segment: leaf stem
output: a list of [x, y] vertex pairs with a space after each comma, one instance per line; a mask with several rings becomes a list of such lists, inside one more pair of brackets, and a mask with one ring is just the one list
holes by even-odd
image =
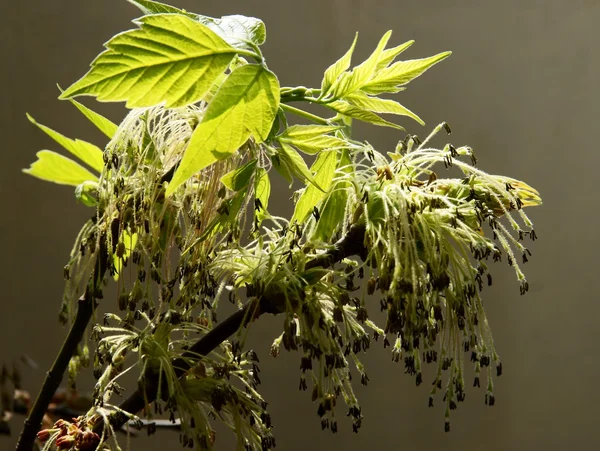
[[329, 125], [329, 121], [318, 116], [312, 114], [300, 109], [291, 106], [286, 104], [281, 104], [280, 106], [283, 110], [287, 112], [292, 113], [305, 118], [313, 122], [323, 125]]

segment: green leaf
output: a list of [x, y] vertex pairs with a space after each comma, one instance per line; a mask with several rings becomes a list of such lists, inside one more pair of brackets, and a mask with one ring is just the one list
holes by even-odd
[[257, 160], [253, 159], [241, 167], [234, 170], [224, 175], [220, 180], [227, 188], [233, 191], [238, 191], [248, 186], [251, 178], [254, 173], [257, 164]]
[[280, 158], [281, 163], [288, 167], [289, 172], [304, 183], [307, 184], [309, 182], [316, 186], [319, 190], [324, 191], [315, 180], [306, 163], [302, 156], [293, 148], [285, 143], [281, 143], [281, 147], [278, 154]]
[[55, 152], [48, 150], [43, 150], [36, 153], [38, 159], [27, 169], [23, 169], [23, 172], [40, 179], [59, 184], [77, 186], [87, 181], [98, 181], [99, 178], [74, 161]]
[[59, 144], [68, 151], [95, 170], [102, 172], [104, 166], [103, 159], [103, 153], [101, 149], [94, 145], [85, 141], [79, 140], [75, 140], [68, 138], [44, 125], [40, 124], [31, 116], [27, 114], [29, 121], [38, 127]]
[[130, 257], [137, 243], [138, 237], [137, 233], [130, 234], [125, 228], [121, 235], [120, 241], [124, 243], [124, 252], [122, 257], [120, 257], [115, 254], [113, 255], [113, 259], [115, 271], [113, 277], [116, 282], [118, 280], [125, 261]]
[[408, 116], [424, 126], [426, 124], [414, 113], [395, 101], [390, 99], [384, 99], [376, 97], [371, 97], [361, 92], [356, 92], [344, 98], [351, 104], [360, 108], [371, 111], [375, 113], [384, 113]]
[[398, 125], [388, 121], [382, 118], [376, 114], [368, 110], [350, 104], [344, 101], [337, 101], [326, 104], [325, 106], [343, 115], [369, 123], [376, 125], [392, 127], [400, 130], [404, 130], [404, 128]]
[[188, 105], [201, 99], [221, 73], [227, 68], [237, 51], [204, 25], [181, 14], [158, 14], [141, 17], [133, 22], [141, 27], [118, 34], [105, 44], [107, 49], [95, 59], [89, 72], [65, 91], [59, 98], [67, 98], [79, 95], [95, 95], [101, 101], [127, 101], [127, 108], [152, 106], [165, 102], [168, 108]]
[[112, 139], [116, 133], [118, 129], [118, 125], [117, 125], [108, 119], [90, 109], [81, 103], [73, 99], [68, 99], [85, 117], [103, 133], [110, 139]]
[[184, 10], [165, 4], [158, 2], [146, 0], [127, 0], [131, 3], [136, 6], [145, 14], [173, 13], [182, 14], [187, 16], [191, 18], [196, 18], [198, 14], [189, 13]]
[[342, 73], [333, 84], [329, 92], [328, 97], [335, 99], [339, 99], [358, 90], [369, 81], [374, 74], [382, 52], [390, 38], [392, 32], [388, 31], [381, 39], [377, 47], [370, 57], [351, 71]]
[[266, 31], [264, 22], [257, 18], [237, 15], [224, 16], [220, 18], [214, 18], [207, 16], [196, 14], [158, 2], [143, 0], [127, 0], [131, 3], [137, 6], [146, 14], [169, 13], [181, 14], [193, 19], [201, 23], [209, 28], [233, 47], [253, 49], [244, 41], [250, 41], [257, 45], [262, 45], [266, 39]]
[[[337, 151], [326, 151], [319, 154], [316, 159], [311, 168], [311, 172], [315, 174], [315, 181], [322, 187], [324, 191], [327, 191], [331, 185], [335, 171], [337, 162]], [[313, 208], [319, 204], [325, 195], [323, 191], [318, 190], [315, 186], [311, 184], [305, 190], [296, 204], [293, 216], [289, 223], [293, 223], [295, 219], [302, 224], [313, 210]]]
[[193, 133], [182, 160], [165, 193], [169, 196], [179, 186], [200, 170], [219, 160], [225, 159], [237, 151], [248, 139], [252, 135], [257, 143], [263, 142], [268, 136], [279, 105], [279, 84], [275, 75], [260, 65], [249, 64], [234, 69], [219, 89], [206, 111], [203, 119]]
[[266, 170], [262, 168], [258, 168], [256, 173], [255, 182], [255, 199], [259, 201], [260, 205], [260, 209], [255, 209], [255, 215], [258, 220], [258, 223], [262, 222], [262, 220], [268, 216], [267, 212], [270, 195], [271, 187], [270, 180], [268, 174]]
[[308, 154], [315, 154], [324, 150], [348, 147], [349, 143], [345, 140], [331, 135], [327, 135], [327, 133], [338, 130], [342, 127], [311, 125], [295, 125], [289, 127], [281, 134], [277, 138], [280, 143], [285, 143], [291, 145]]
[[324, 77], [321, 84], [321, 98], [325, 96], [333, 84], [340, 75], [349, 68], [351, 62], [351, 58], [357, 42], [358, 34], [356, 32], [354, 40], [349, 50], [338, 60], [327, 69], [324, 74]]
[[408, 48], [416, 41], [411, 40], [398, 46], [388, 49], [384, 50], [381, 54], [376, 66], [376, 72], [386, 67], [401, 53]]
[[444, 52], [437, 55], [427, 58], [403, 61], [399, 61], [380, 71], [362, 87], [362, 91], [369, 94], [380, 94], [386, 92], [396, 92], [399, 87], [406, 84], [423, 73], [432, 66], [450, 56], [452, 52]]
[[233, 47], [253, 49], [246, 41], [250, 41], [257, 45], [262, 45], [266, 39], [266, 30], [264, 22], [257, 18], [240, 15], [232, 15], [215, 18], [199, 15], [198, 20], [209, 28], [222, 38]]
[[[311, 238], [323, 241], [328, 242], [332, 237], [341, 227], [345, 219], [348, 195], [348, 190], [351, 186], [350, 182], [342, 179], [334, 183], [321, 207], [320, 218], [317, 223], [317, 226]], [[349, 173], [353, 170], [352, 163], [348, 150], [344, 150], [339, 153], [339, 160], [337, 166], [337, 170], [343, 173]]]
[[98, 182], [86, 181], [77, 186], [75, 190], [75, 196], [77, 200], [87, 206], [92, 207], [96, 206], [98, 203]]
[[293, 183], [293, 177], [289, 167], [285, 160], [281, 158], [279, 152], [271, 157], [271, 161], [276, 171], [288, 181], [291, 187]]

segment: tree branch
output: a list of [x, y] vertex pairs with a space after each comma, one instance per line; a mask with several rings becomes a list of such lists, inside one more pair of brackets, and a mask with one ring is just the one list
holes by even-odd
[[[244, 305], [244, 307], [230, 316], [200, 339], [181, 357], [173, 361], [173, 366], [178, 377], [182, 377], [191, 367], [190, 360], [196, 361], [200, 357], [208, 354], [224, 341], [255, 319], [265, 313], [278, 314], [285, 311], [285, 303], [280, 300], [277, 292], [267, 297], [255, 298]], [[365, 253], [364, 242], [365, 227], [361, 225], [354, 225], [343, 238], [338, 241], [331, 249], [306, 263], [305, 268], [309, 269], [317, 267], [329, 267], [347, 257], [357, 255], [364, 258]], [[123, 411], [135, 414], [140, 411], [146, 406], [145, 399], [150, 403], [155, 400], [158, 386], [158, 375], [147, 375], [145, 385], [146, 397], [139, 388], [120, 404], [119, 408]], [[115, 429], [122, 427], [129, 419], [121, 413], [116, 413], [111, 416], [111, 426]], [[104, 425], [101, 419], [94, 427], [95, 432], [101, 434]]]
[[107, 269], [108, 257], [106, 246], [106, 240], [100, 239], [101, 244], [92, 276], [85, 293], [78, 301], [77, 313], [65, 340], [51, 368], [47, 373], [41, 389], [29, 414], [26, 419], [16, 447], [16, 451], [31, 451], [44, 416], [50, 402], [61, 382], [70, 360], [82, 339], [96, 306], [95, 294], [100, 286], [105, 273]]

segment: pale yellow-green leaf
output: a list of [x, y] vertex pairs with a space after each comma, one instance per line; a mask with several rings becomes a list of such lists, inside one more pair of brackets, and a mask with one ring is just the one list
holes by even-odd
[[342, 73], [348, 69], [350, 65], [353, 52], [355, 48], [358, 36], [356, 32], [354, 40], [349, 50], [339, 59], [326, 70], [321, 85], [321, 97], [323, 97], [329, 90], [332, 85], [335, 81]]
[[194, 131], [186, 149], [181, 163], [167, 189], [167, 195], [172, 194], [175, 189], [200, 170], [219, 160], [225, 159], [234, 153], [252, 136], [257, 143], [263, 142], [269, 134], [279, 106], [279, 84], [275, 75], [260, 65], [248, 64], [234, 69], [221, 86], [206, 111], [203, 120]]
[[262, 168], [258, 168], [256, 173], [255, 182], [255, 199], [259, 201], [260, 205], [260, 209], [257, 211], [255, 213], [259, 223], [267, 216], [267, 212], [271, 190], [271, 186], [268, 174], [266, 170]]
[[278, 155], [282, 163], [284, 163], [292, 174], [306, 184], [311, 183], [323, 192], [322, 188], [315, 180], [304, 159], [294, 148], [285, 143], [281, 143], [280, 151]]
[[371, 111], [375, 113], [383, 113], [407, 116], [409, 116], [420, 124], [425, 126], [425, 123], [414, 113], [395, 101], [390, 99], [385, 99], [369, 96], [361, 92], [356, 92], [344, 98], [351, 104], [360, 108]]
[[99, 178], [74, 161], [55, 152], [48, 150], [43, 150], [36, 153], [38, 160], [32, 163], [29, 169], [23, 169], [23, 172], [43, 180], [59, 184], [77, 186], [87, 181], [98, 181]]
[[332, 99], [339, 99], [358, 90], [372, 78], [375, 72], [377, 64], [380, 58], [382, 52], [390, 38], [392, 32], [388, 31], [381, 39], [378, 45], [369, 58], [349, 72], [342, 73], [333, 84], [329, 94]]
[[227, 188], [233, 191], [238, 191], [246, 187], [255, 171], [257, 160], [253, 159], [241, 167], [231, 171], [223, 176], [220, 180]]
[[325, 193], [331, 185], [335, 171], [337, 162], [337, 151], [326, 151], [320, 153], [317, 157], [311, 168], [311, 172], [315, 174], [315, 181], [322, 187], [323, 191], [319, 190], [312, 184], [308, 185], [296, 204], [293, 216], [290, 222], [291, 224], [296, 220], [300, 223], [304, 222], [308, 216], [324, 197]]
[[114, 136], [119, 126], [105, 117], [94, 111], [90, 109], [81, 103], [75, 100], [70, 98], [69, 101], [94, 125], [111, 140]]
[[118, 257], [115, 253], [113, 256], [113, 259], [115, 270], [113, 277], [116, 282], [119, 278], [123, 267], [123, 262], [127, 260], [131, 255], [137, 243], [138, 237], [137, 233], [130, 234], [125, 228], [121, 235], [121, 240], [124, 244], [124, 252], [122, 257]]
[[376, 66], [376, 72], [388, 66], [398, 55], [411, 46], [414, 42], [414, 40], [410, 40], [398, 46], [388, 49], [384, 50], [381, 54]]
[[134, 21], [140, 28], [119, 33], [106, 43], [106, 49], [92, 63], [90, 71], [66, 90], [60, 98], [67, 98], [79, 95], [94, 95], [101, 101], [126, 101], [128, 108], [153, 106], [165, 102], [166, 107], [184, 106], [200, 100], [220, 74], [224, 71], [238, 51], [232, 47], [206, 26], [184, 15], [178, 14], [156, 14], [143, 17]]
[[279, 135], [281, 138], [281, 136], [289, 138], [309, 138], [319, 136], [325, 134], [334, 132], [343, 128], [339, 126], [311, 125], [293, 125], [286, 128], [284, 132]]
[[340, 100], [326, 104], [327, 107], [343, 115], [369, 123], [376, 125], [392, 127], [400, 130], [404, 130], [404, 128], [398, 125], [388, 121], [382, 118], [376, 114], [370, 111], [350, 104]]
[[375, 76], [362, 86], [362, 91], [369, 94], [380, 94], [386, 92], [397, 92], [396, 89], [401, 86], [406, 84], [423, 73], [432, 66], [450, 56], [451, 52], [444, 52], [428, 58], [402, 61], [398, 61], [390, 66], [379, 71]]
[[[345, 219], [346, 213], [348, 194], [348, 189], [351, 189], [351, 183], [341, 178], [339, 179], [334, 179], [333, 184], [330, 189], [320, 207], [320, 218], [317, 222], [317, 226], [314, 231], [312, 238], [326, 242], [340, 229]], [[337, 171], [344, 173], [350, 173], [353, 171], [352, 162], [348, 150], [342, 150], [339, 154], [339, 159], [337, 163]]]
[[314, 154], [324, 150], [341, 148], [349, 145], [346, 140], [326, 134], [338, 130], [342, 127], [311, 125], [295, 125], [289, 127], [281, 134], [277, 138], [280, 143], [285, 143], [293, 146], [305, 153], [310, 154]]
[[85, 141], [79, 140], [75, 140], [68, 138], [44, 125], [40, 124], [31, 116], [27, 114], [28, 119], [64, 148], [92, 168], [101, 173], [104, 165], [103, 160], [103, 153], [101, 149], [94, 145]]

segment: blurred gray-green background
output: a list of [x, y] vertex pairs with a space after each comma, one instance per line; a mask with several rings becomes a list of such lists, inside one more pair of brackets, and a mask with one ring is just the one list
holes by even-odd
[[[258, 16], [266, 22], [268, 36], [264, 52], [283, 85], [318, 86], [324, 69], [347, 50], [356, 31], [360, 31], [355, 63], [367, 57], [384, 31], [393, 29], [392, 45], [414, 38], [417, 42], [402, 57], [419, 58], [450, 49], [454, 55], [412, 83], [396, 98], [427, 121], [426, 128], [402, 119], [409, 132], [425, 136], [434, 125], [446, 119], [453, 127], [452, 143], [472, 145], [484, 170], [523, 179], [540, 191], [545, 205], [528, 211], [540, 239], [529, 246], [534, 256], [524, 268], [532, 289], [522, 298], [512, 272], [506, 265], [494, 270], [494, 286], [484, 293], [488, 315], [505, 371], [496, 382], [496, 407], [484, 406], [484, 389], [468, 389], [465, 403], [452, 415], [452, 432], [444, 434], [444, 411], [439, 397], [433, 409], [427, 407], [428, 383], [415, 388], [413, 378], [403, 374], [403, 365], [392, 364], [389, 351], [376, 346], [365, 357], [371, 384], [357, 387], [365, 418], [360, 434], [352, 434], [350, 423], [341, 418], [337, 435], [322, 431], [309, 394], [298, 391], [299, 355], [283, 353], [277, 360], [268, 355], [271, 340], [278, 335], [282, 323], [277, 317], [261, 318], [251, 331], [251, 343], [261, 358], [262, 391], [270, 404], [278, 450], [378, 449], [385, 450], [525, 450], [600, 449], [599, 421], [600, 345], [600, 305], [597, 285], [599, 200], [596, 174], [600, 160], [597, 129], [600, 117], [599, 44], [600, 3], [594, 0], [427, 1], [403, 0], [217, 1], [173, 0], [174, 5], [211, 16], [237, 13]], [[65, 87], [80, 77], [111, 35], [129, 28], [138, 11], [124, 0], [84, 1], [2, 1], [0, 36], [1, 136], [0, 219], [0, 361], [26, 354], [39, 363], [39, 369], [25, 373], [25, 386], [35, 393], [66, 332], [55, 321], [63, 290], [62, 270], [76, 232], [90, 211], [75, 202], [71, 188], [47, 184], [20, 173], [34, 160], [36, 150], [58, 147], [25, 119], [25, 111], [64, 134], [104, 145], [104, 139], [69, 103], [58, 101], [56, 83]], [[384, 150], [391, 150], [401, 135], [374, 127], [360, 127], [357, 136]], [[131, 440], [131, 449], [177, 449], [178, 441], [175, 432]], [[276, 190], [274, 204], [281, 214], [291, 211], [287, 190]], [[0, 449], [13, 449], [22, 418], [13, 419], [13, 437], [0, 437]], [[123, 105], [100, 105], [96, 108], [118, 122], [123, 115]], [[234, 449], [230, 436], [219, 431], [216, 450]], [[432, 380], [432, 368], [425, 373], [425, 382]], [[81, 387], [91, 387], [92, 381], [82, 380]]]

